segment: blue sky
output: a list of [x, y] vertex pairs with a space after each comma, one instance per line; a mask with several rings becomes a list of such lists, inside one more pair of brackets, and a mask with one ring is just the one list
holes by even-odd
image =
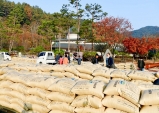
[[[103, 11], [108, 13], [108, 16], [120, 17], [123, 18], [128, 19], [131, 23], [134, 30], [138, 29], [142, 27], [149, 26], [159, 26], [159, 0], [81, 0], [81, 3], [84, 9], [85, 4], [87, 3], [89, 4], [94, 3], [92, 4], [96, 3], [101, 5]], [[54, 13], [55, 12], [59, 12], [62, 7], [63, 4], [68, 4], [69, 2], [69, 0], [11, 0], [9, 1], [14, 1], [15, 3], [20, 2], [20, 3], [24, 2], [29, 4], [32, 6], [38, 6], [46, 12]]]

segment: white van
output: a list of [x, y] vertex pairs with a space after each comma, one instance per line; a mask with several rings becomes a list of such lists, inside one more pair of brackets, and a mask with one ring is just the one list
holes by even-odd
[[11, 61], [11, 57], [8, 52], [0, 52], [1, 56], [2, 54], [3, 60], [7, 60]]
[[43, 51], [39, 53], [38, 56], [37, 60], [37, 64], [56, 64], [55, 57], [54, 53], [51, 51]]

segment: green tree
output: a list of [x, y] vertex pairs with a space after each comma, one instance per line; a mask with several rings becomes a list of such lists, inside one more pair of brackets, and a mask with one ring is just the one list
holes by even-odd
[[102, 11], [101, 7], [102, 9], [102, 6], [96, 3], [93, 4], [86, 4], [85, 8], [87, 12], [87, 16], [90, 17], [91, 16], [90, 20], [91, 20], [92, 23], [91, 30], [92, 28], [91, 32], [91, 36], [89, 40], [92, 42], [92, 51], [94, 49], [93, 46], [94, 48], [93, 44], [95, 40], [95, 39], [93, 35], [93, 22], [96, 20], [100, 20], [107, 15], [107, 13]]

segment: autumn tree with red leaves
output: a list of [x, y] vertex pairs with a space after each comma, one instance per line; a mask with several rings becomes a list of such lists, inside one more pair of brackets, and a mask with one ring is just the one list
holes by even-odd
[[147, 54], [149, 50], [154, 49], [159, 49], [159, 44], [157, 43], [159, 39], [157, 38], [150, 38], [152, 37], [147, 38], [143, 37], [144, 38], [138, 38], [128, 37], [130, 38], [126, 38], [123, 40], [123, 44], [126, 49], [127, 52], [134, 54], [142, 55], [146, 55]]
[[113, 54], [114, 54], [114, 50], [120, 45], [121, 45], [121, 44], [125, 38], [126, 37], [130, 36], [129, 32], [132, 28], [131, 27], [131, 23], [127, 20], [123, 18], [116, 18], [112, 17], [108, 17], [106, 18], [101, 21], [94, 23], [94, 33], [93, 31], [94, 35], [94, 36], [98, 42], [106, 43], [107, 44], [107, 48], [111, 49], [113, 50]]

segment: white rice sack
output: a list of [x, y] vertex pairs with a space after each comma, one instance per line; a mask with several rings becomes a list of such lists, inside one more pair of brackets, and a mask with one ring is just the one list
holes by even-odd
[[57, 92], [52, 92], [48, 94], [47, 97], [49, 99], [55, 101], [65, 102], [68, 103], [72, 103], [73, 99], [74, 101], [75, 95], [76, 94], [68, 94]]
[[0, 95], [8, 95], [12, 90], [13, 89], [7, 88], [0, 88]]
[[76, 66], [71, 66], [69, 65], [67, 66], [63, 69], [67, 72], [73, 73], [74, 75], [78, 76], [79, 72], [75, 67]]
[[94, 77], [89, 74], [81, 73], [79, 73], [78, 76], [83, 79], [92, 80], [93, 78]]
[[138, 87], [140, 90], [146, 90], [155, 89], [159, 89], [159, 85], [155, 85], [147, 84], [139, 84]]
[[0, 65], [0, 67], [7, 67], [9, 65], [5, 62], [1, 62]]
[[137, 80], [131, 80], [131, 82], [137, 85], [144, 84], [149, 84], [153, 85], [154, 84], [150, 81]]
[[39, 104], [26, 103], [27, 107], [28, 108], [34, 111], [36, 111], [40, 113], [47, 113], [51, 110], [46, 107], [47, 106], [37, 105]]
[[49, 72], [53, 70], [52, 66], [53, 67], [54, 66], [49, 65], [45, 64], [47, 65], [39, 65], [38, 69], [39, 68], [42, 72]]
[[156, 78], [154, 74], [150, 72], [146, 71], [132, 71], [132, 72], [127, 75], [132, 79], [137, 80], [151, 81], [154, 81]]
[[76, 84], [76, 80], [67, 78], [62, 78], [64, 79], [60, 79], [51, 85], [51, 86], [47, 89], [51, 91], [64, 93], [68, 94], [72, 94], [71, 90], [74, 85]]
[[58, 110], [52, 110], [48, 113], [70, 113], [70, 112]]
[[102, 104], [101, 99], [92, 95], [79, 95], [81, 96], [77, 96], [73, 101], [71, 105], [71, 106], [78, 107], [85, 107], [88, 106], [86, 107], [90, 106], [94, 108], [98, 108], [102, 107]]
[[139, 113], [139, 107], [138, 107], [127, 100], [121, 97], [117, 96], [107, 96], [102, 100], [102, 104], [107, 107], [109, 108], [113, 108], [121, 110], [126, 112], [133, 113]]
[[20, 106], [26, 110], [28, 110], [28, 109], [25, 102], [20, 99], [16, 98], [11, 98], [10, 101], [10, 103], [16, 104]]
[[98, 109], [89, 107], [78, 107], [80, 108], [75, 108], [75, 112], [78, 113], [104, 113], [105, 108], [103, 107]]
[[74, 113], [74, 107], [70, 106], [69, 104], [64, 102], [53, 101], [46, 107], [53, 110], [59, 110], [68, 112], [73, 113]]
[[0, 100], [0, 106], [7, 107], [7, 108], [11, 108], [11, 103], [6, 101]]
[[10, 103], [12, 104], [10, 105], [12, 109], [14, 109], [16, 112], [21, 113], [25, 113], [26, 110], [24, 108], [17, 104], [13, 103]]
[[51, 102], [50, 100], [41, 98], [37, 96], [29, 95], [27, 96], [26, 97], [26, 101], [30, 103], [27, 104], [31, 103], [32, 104], [36, 104], [44, 106], [48, 106]]
[[47, 94], [48, 96], [50, 92], [44, 89], [38, 88], [30, 88], [27, 90], [27, 94], [30, 95], [35, 95], [40, 97], [44, 99], [48, 98], [47, 97]]
[[113, 78], [110, 80], [115, 80], [113, 81], [119, 80], [124, 81], [124, 79], [120, 78]]
[[40, 112], [33, 110], [35, 111], [32, 110], [28, 110], [30, 111], [25, 111], [25, 113], [40, 113]]
[[52, 68], [53, 71], [58, 72], [65, 72], [65, 70], [64, 70], [66, 66], [67, 65], [53, 65]]
[[41, 71], [39, 67], [40, 66], [27, 66], [28, 70], [31, 71], [36, 72]]
[[140, 113], [159, 113], [159, 105], [154, 105], [150, 106], [143, 106], [140, 111]]
[[91, 65], [81, 65], [83, 66], [80, 65], [75, 67], [77, 68], [76, 69], [81, 73], [89, 74], [93, 74], [94, 70], [98, 69], [97, 68]]
[[97, 68], [99, 69], [93, 70], [95, 71], [91, 74], [94, 76], [100, 76], [108, 78], [110, 78], [110, 73], [109, 75], [107, 70], [110, 70], [105, 68], [106, 69]]
[[94, 81], [78, 81], [72, 89], [71, 91], [76, 94], [85, 95], [92, 95], [96, 96], [100, 98], [103, 98], [104, 97], [103, 90], [105, 89], [106, 85], [104, 82]]
[[91, 80], [103, 81], [101, 82], [109, 83], [110, 79], [108, 78], [106, 78], [102, 76], [96, 76]]
[[58, 77], [62, 78], [65, 77], [63, 73], [61, 72], [53, 72], [49, 74], [52, 76]]
[[106, 108], [106, 109], [104, 113], [127, 113], [129, 112], [125, 112], [117, 109], [111, 108]]
[[13, 70], [9, 71], [6, 73], [2, 75], [4, 81], [5, 80], [9, 80], [15, 82], [17, 82], [15, 80], [19, 77], [20, 73], [18, 71], [14, 71]]
[[10, 104], [11, 102], [11, 100], [13, 97], [6, 95], [0, 95], [0, 100], [9, 102]]
[[68, 72], [64, 72], [63, 74], [65, 77], [78, 79], [80, 78], [72, 73]]
[[124, 98], [132, 102], [133, 103], [138, 105], [138, 103], [140, 95], [140, 90], [136, 85], [131, 83], [132, 82], [124, 81], [116, 80], [118, 81], [110, 81], [107, 86], [105, 90], [104, 89], [104, 94], [109, 95], [119, 95]]
[[58, 78], [52, 76], [50, 77], [36, 77], [27, 82], [27, 84], [31, 87], [36, 87], [44, 89], [48, 89], [48, 87], [52, 86], [50, 85], [59, 80]]
[[127, 76], [128, 74], [129, 72], [130, 74], [130, 71], [122, 70], [113, 70], [115, 71], [111, 72], [110, 76], [114, 78], [121, 78], [125, 80], [130, 80], [132, 79]]
[[0, 68], [0, 75], [2, 75], [6, 73], [11, 69], [7, 67], [2, 67], [4, 68]]
[[27, 94], [27, 91], [29, 87], [26, 86], [26, 85], [19, 83], [15, 83], [11, 85], [10, 84], [10, 88], [16, 91], [20, 92], [24, 94]]
[[141, 105], [159, 105], [159, 89], [154, 90], [156, 89], [152, 90], [145, 90], [143, 91], [139, 102], [140, 102]]
[[4, 80], [0, 81], [0, 88], [8, 88], [13, 84], [15, 84], [11, 81], [7, 80]]
[[26, 100], [25, 95], [17, 91], [11, 90], [13, 91], [8, 92], [10, 93], [6, 95], [8, 95], [16, 98], [22, 99], [20, 100], [25, 101]]

